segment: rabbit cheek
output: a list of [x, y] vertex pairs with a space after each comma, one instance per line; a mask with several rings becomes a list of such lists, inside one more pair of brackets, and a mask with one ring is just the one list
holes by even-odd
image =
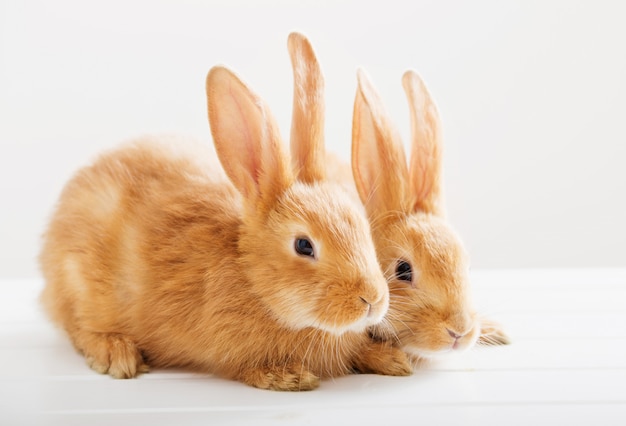
[[319, 328], [319, 319], [320, 315], [315, 303], [312, 303], [307, 296], [303, 296], [289, 290], [282, 290], [269, 297], [265, 297], [265, 302], [276, 319], [280, 323], [285, 327], [292, 330], [300, 330], [309, 327]]
[[370, 309], [367, 304], [360, 300], [348, 299], [345, 294], [339, 294], [331, 288], [326, 295], [308, 293], [303, 295], [292, 290], [285, 289], [266, 298], [265, 301], [276, 318], [284, 327], [294, 330], [299, 330], [310, 327], [319, 329], [335, 335], [340, 335], [348, 331], [363, 331], [368, 324], [367, 320]]

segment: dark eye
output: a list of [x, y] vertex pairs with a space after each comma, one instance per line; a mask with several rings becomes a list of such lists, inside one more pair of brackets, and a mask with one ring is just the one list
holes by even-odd
[[396, 267], [396, 278], [399, 280], [411, 282], [413, 277], [412, 268], [410, 264], [406, 261], [400, 260]]
[[314, 249], [312, 243], [306, 238], [296, 238], [294, 245], [295, 250], [298, 254], [302, 256], [315, 257]]

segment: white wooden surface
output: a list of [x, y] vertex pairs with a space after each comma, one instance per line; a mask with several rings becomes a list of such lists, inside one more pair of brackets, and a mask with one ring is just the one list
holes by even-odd
[[254, 389], [238, 383], [181, 371], [154, 371], [137, 379], [120, 381], [99, 375], [89, 369], [64, 336], [43, 318], [36, 301], [42, 282], [36, 281], [0, 280], [0, 425], [43, 424], [57, 425], [166, 424], [186, 425], [245, 424], [351, 424], [387, 426], [391, 424], [450, 425], [626, 425], [626, 269], [583, 269], [579, 270], [522, 270], [476, 271], [472, 273], [476, 304], [482, 312], [503, 323], [513, 339], [513, 344], [506, 347], [479, 348], [441, 360], [429, 369], [416, 372], [411, 378], [397, 378], [368, 375], [352, 376], [324, 381], [317, 391], [302, 393], [281, 393]]

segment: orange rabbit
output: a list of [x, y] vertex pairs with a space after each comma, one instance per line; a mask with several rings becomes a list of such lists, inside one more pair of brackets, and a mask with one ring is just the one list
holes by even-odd
[[[73, 343], [94, 370], [119, 378], [131, 378], [151, 367], [179, 366], [212, 373], [261, 388], [280, 390], [309, 390], [317, 387], [321, 378], [347, 374], [355, 370], [383, 374], [408, 375], [411, 369], [405, 354], [388, 342], [372, 341], [365, 329], [380, 322], [387, 311], [389, 299], [387, 283], [379, 266], [369, 226], [361, 205], [352, 201], [339, 186], [325, 179], [323, 140], [323, 82], [319, 73], [315, 84], [300, 88], [301, 79], [294, 79], [300, 107], [293, 114], [299, 124], [291, 133], [304, 148], [291, 157], [298, 170], [294, 174], [288, 154], [284, 153], [275, 121], [265, 103], [227, 68], [213, 67], [207, 77], [208, 116], [217, 154], [224, 170], [210, 164], [208, 149], [178, 139], [146, 138], [101, 155], [93, 164], [80, 170], [65, 187], [46, 232], [40, 261], [46, 284], [41, 298], [50, 317], [66, 330]], [[288, 39], [292, 59], [313, 54], [308, 43], [295, 33]]]
[[352, 144], [352, 167], [355, 185], [368, 214], [379, 260], [389, 279], [390, 295], [390, 308], [385, 323], [371, 327], [373, 336], [395, 342], [407, 352], [415, 363], [449, 351], [467, 349], [479, 341], [485, 344], [508, 344], [508, 338], [499, 325], [476, 315], [469, 301], [468, 256], [459, 237], [445, 219], [441, 177], [442, 146], [440, 121], [437, 109], [420, 77], [413, 71], [405, 72], [402, 82], [409, 102], [412, 135], [410, 160], [407, 164], [401, 139], [389, 119], [379, 96], [364, 72], [359, 69], [357, 92], [354, 105]]

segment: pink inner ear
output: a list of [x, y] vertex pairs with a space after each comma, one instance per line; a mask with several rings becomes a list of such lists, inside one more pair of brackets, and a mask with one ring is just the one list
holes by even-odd
[[[252, 138], [249, 125], [240, 125], [242, 126], [237, 126], [241, 134], [240, 144], [243, 151], [247, 154], [244, 161], [247, 165], [246, 170], [251, 176], [254, 181], [258, 186], [260, 170], [259, 148]], [[231, 85], [229, 85], [229, 94], [240, 118], [240, 122], [246, 122], [246, 116], [241, 103], [234, 93]]]
[[361, 156], [361, 169], [360, 176], [361, 184], [364, 189], [363, 200], [364, 203], [369, 203], [374, 195], [380, 188], [377, 187], [381, 184], [379, 175], [380, 169], [380, 163], [376, 160], [376, 156], [364, 154], [366, 155]]
[[262, 150], [262, 134], [264, 123], [264, 116], [259, 99], [228, 69], [212, 69], [207, 79], [207, 93], [209, 104], [209, 118], [216, 151], [226, 173], [240, 192], [248, 196], [257, 191], [259, 185], [262, 162], [261, 154]]
[[377, 148], [377, 133], [370, 108], [364, 101], [361, 93], [358, 94], [354, 118], [355, 120], [353, 131], [353, 164], [354, 176], [362, 202], [367, 205], [376, 190], [375, 185], [376, 176], [381, 172], [380, 155]]

